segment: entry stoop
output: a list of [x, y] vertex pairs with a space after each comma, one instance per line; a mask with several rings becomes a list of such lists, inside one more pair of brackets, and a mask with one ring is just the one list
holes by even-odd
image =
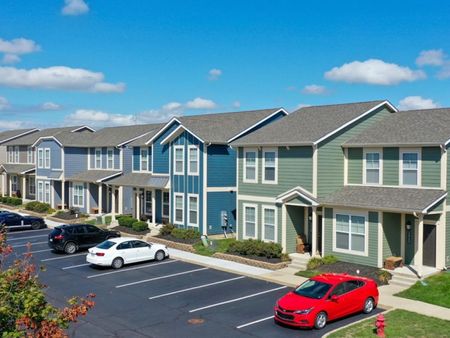
[[[405, 266], [391, 270], [388, 271], [392, 274], [392, 278], [389, 282], [390, 285], [394, 285], [402, 287], [407, 288], [413, 285], [420, 280], [419, 276], [418, 276], [416, 268], [412, 266]], [[423, 278], [428, 277], [437, 273], [440, 273], [438, 269], [428, 267], [424, 267], [423, 272]]]
[[311, 255], [308, 253], [303, 254], [295, 253], [291, 253], [293, 254], [289, 254], [290, 260], [291, 258], [291, 262], [288, 266], [288, 268], [294, 269], [297, 271], [302, 271], [307, 270], [307, 265], [310, 259], [311, 259]]

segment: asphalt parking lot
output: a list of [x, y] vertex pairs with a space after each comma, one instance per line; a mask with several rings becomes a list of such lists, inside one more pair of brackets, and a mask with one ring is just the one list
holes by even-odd
[[92, 292], [96, 294], [96, 307], [69, 330], [70, 337], [265, 337], [320, 337], [327, 332], [366, 317], [360, 314], [329, 324], [323, 331], [294, 329], [276, 325], [273, 320], [273, 306], [277, 299], [290, 290], [289, 287], [176, 260], [171, 258], [161, 262], [148, 262], [127, 266], [120, 270], [90, 266], [85, 260], [85, 251], [70, 256], [52, 252], [47, 245], [48, 228], [34, 231], [30, 230], [9, 232], [8, 241], [19, 255], [27, 251], [26, 242], [32, 243], [33, 260], [36, 264], [46, 266], [46, 271], [40, 273], [39, 277], [48, 287], [46, 291], [51, 302], [58, 306], [64, 305], [64, 301], [72, 296], [83, 296]]

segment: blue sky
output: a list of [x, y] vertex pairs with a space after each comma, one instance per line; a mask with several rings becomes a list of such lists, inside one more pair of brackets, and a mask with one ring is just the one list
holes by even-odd
[[0, 7], [0, 129], [77, 124], [87, 124], [99, 127], [109, 125], [158, 122], [166, 120], [171, 116], [263, 108], [281, 106], [291, 111], [302, 105], [328, 104], [379, 99], [387, 99], [404, 109], [441, 107], [450, 106], [450, 38], [450, 3], [442, 1], [379, 1], [364, 4], [360, 1], [325, 1], [310, 3], [295, 1], [193, 1], [40, 0], [32, 5], [26, 0], [2, 0]]

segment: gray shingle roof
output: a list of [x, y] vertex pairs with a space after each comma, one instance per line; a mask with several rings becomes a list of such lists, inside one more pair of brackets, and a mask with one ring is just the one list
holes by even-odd
[[429, 208], [442, 199], [446, 194], [445, 190], [431, 189], [408, 188], [361, 186], [346, 186], [337, 191], [320, 200], [321, 203], [325, 205], [350, 207], [354, 207], [375, 210], [386, 210], [408, 212], [427, 212], [425, 209]]
[[19, 137], [23, 134], [27, 134], [39, 131], [36, 129], [31, 129], [33, 128], [29, 129], [9, 130], [1, 132], [0, 133], [0, 144], [1, 144], [8, 141], [9, 140]]
[[147, 141], [153, 137], [160, 129], [166, 125], [166, 124], [156, 124], [153, 126], [157, 126], [153, 129], [149, 130], [149, 132], [141, 136], [133, 141], [129, 143], [127, 143], [127, 146], [133, 147], [134, 146], [145, 146]]
[[0, 168], [0, 172], [2, 169], [9, 174], [21, 174], [29, 172], [34, 170], [36, 165], [32, 164], [2, 164]]
[[121, 174], [121, 170], [86, 170], [88, 171], [81, 172], [79, 173], [66, 178], [66, 180], [72, 181], [87, 182], [102, 182], [106, 179], [115, 175], [117, 175]]
[[231, 143], [235, 146], [284, 145], [311, 145], [325, 136], [377, 106], [386, 101], [375, 101], [356, 103], [319, 106], [314, 106], [301, 108], [285, 117], [268, 125], [237, 140]]
[[388, 145], [444, 145], [450, 138], [450, 108], [444, 108], [442, 109], [434, 109], [405, 111], [394, 114], [376, 123], [369, 129], [347, 141], [343, 146], [356, 146], [373, 145], [377, 146]]
[[35, 143], [39, 138], [44, 137], [48, 137], [52, 136], [57, 137], [63, 134], [78, 134], [79, 137], [81, 133], [72, 133], [70, 132], [84, 126], [69, 126], [71, 127], [51, 128], [45, 129], [20, 137], [10, 141], [6, 142], [5, 145], [31, 145]]
[[130, 173], [117, 177], [107, 181], [108, 184], [115, 185], [135, 187], [144, 187], [161, 188], [165, 188], [169, 180], [169, 176], [162, 176], [154, 175], [150, 173]]

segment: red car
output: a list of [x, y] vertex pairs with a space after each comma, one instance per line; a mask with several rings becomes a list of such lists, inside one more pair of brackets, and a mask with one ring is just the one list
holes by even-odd
[[377, 285], [372, 279], [344, 274], [334, 274], [328, 273], [319, 275], [308, 280], [278, 300], [274, 308], [275, 315], [274, 318], [276, 322], [282, 323], [290, 326], [301, 327], [307, 327], [321, 329], [325, 327], [327, 321], [337, 319], [358, 312], [370, 313], [377, 305], [379, 296]]

